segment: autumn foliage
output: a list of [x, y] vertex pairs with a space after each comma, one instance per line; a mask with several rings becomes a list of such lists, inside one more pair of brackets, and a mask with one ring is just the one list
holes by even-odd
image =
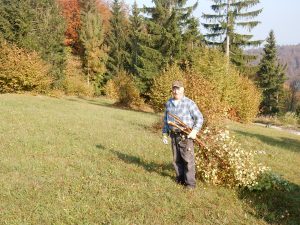
[[[67, 23], [67, 28], [65, 34], [65, 45], [73, 47], [74, 49], [78, 51], [79, 49], [79, 34], [78, 36], [81, 26], [81, 7], [80, 0], [59, 0], [59, 2], [62, 8], [62, 11]], [[100, 0], [99, 2], [98, 0], [98, 9], [100, 14], [103, 21], [103, 27], [106, 32], [109, 28], [109, 19], [111, 14], [108, 5], [104, 2]]]
[[42, 93], [45, 93], [50, 87], [52, 79], [48, 74], [49, 68], [36, 52], [29, 52], [14, 45], [11, 45], [3, 41], [0, 47], [0, 93], [13, 93], [17, 92], [30, 91]]
[[116, 77], [115, 77], [107, 83], [106, 88], [105, 86], [106, 95], [116, 100], [118, 105], [128, 107], [135, 109], [136, 109], [140, 108], [143, 104], [143, 102], [141, 98], [140, 99], [140, 94], [137, 88], [133, 79], [132, 75], [128, 74], [124, 71], [120, 71], [117, 75]]
[[80, 28], [80, 10], [79, 1], [77, 0], [59, 0], [59, 2], [62, 7], [63, 14], [66, 20], [67, 24], [67, 28], [65, 34], [65, 45], [70, 46], [76, 47], [78, 44], [79, 39], [78, 32]]
[[157, 77], [155, 79], [151, 91], [151, 103], [156, 111], [163, 111], [165, 102], [171, 97], [171, 85], [174, 80], [182, 80], [185, 84], [185, 95], [195, 101], [204, 115], [205, 121], [208, 124], [218, 124], [227, 118], [243, 122], [250, 122], [257, 114], [260, 101], [260, 93], [253, 83], [253, 82], [239, 74], [235, 68], [230, 68], [230, 77], [226, 66], [221, 66], [222, 62], [218, 58], [212, 57], [216, 54], [208, 52], [199, 59], [201, 65], [184, 71], [176, 66], [169, 67]]

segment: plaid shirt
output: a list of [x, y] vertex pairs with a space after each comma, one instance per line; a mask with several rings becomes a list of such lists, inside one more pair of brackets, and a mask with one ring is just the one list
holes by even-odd
[[166, 108], [164, 118], [164, 126], [162, 132], [165, 133], [169, 133], [169, 131], [173, 128], [168, 125], [168, 121], [174, 122], [174, 118], [173, 118], [166, 113], [170, 113], [173, 114], [177, 116], [189, 127], [198, 131], [201, 129], [203, 122], [203, 117], [199, 109], [195, 103], [190, 99], [184, 96], [183, 97], [178, 103], [176, 107], [174, 103], [174, 99], [172, 98], [168, 100], [165, 106]]

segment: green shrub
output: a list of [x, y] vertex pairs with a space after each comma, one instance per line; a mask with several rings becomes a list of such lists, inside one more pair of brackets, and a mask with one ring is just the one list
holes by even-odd
[[28, 91], [42, 93], [46, 93], [49, 91], [52, 80], [48, 72], [49, 67], [40, 57], [36, 52], [28, 52], [14, 45], [11, 45], [2, 40], [0, 48], [0, 93], [10, 93]]
[[152, 86], [150, 95], [151, 103], [151, 104], [155, 111], [159, 112], [164, 110], [164, 105], [166, 102], [171, 96], [171, 90], [172, 84], [174, 80], [180, 80], [184, 82], [185, 84], [184, 74], [180, 69], [178, 66], [174, 65], [175, 66], [170, 66], [165, 69], [160, 75], [155, 78]]
[[257, 182], [257, 183], [249, 188], [250, 191], [259, 191], [272, 190], [291, 191], [295, 188], [295, 185], [293, 185], [281, 176], [271, 171], [267, 171], [269, 172], [263, 173], [258, 177]]
[[279, 117], [279, 120], [285, 125], [292, 125], [294, 126], [298, 124], [299, 118], [296, 113], [292, 112], [288, 112], [286, 113], [282, 116]]

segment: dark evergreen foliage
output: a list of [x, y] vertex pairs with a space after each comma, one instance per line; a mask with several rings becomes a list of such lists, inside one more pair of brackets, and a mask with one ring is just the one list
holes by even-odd
[[273, 31], [271, 31], [268, 36], [267, 41], [264, 48], [263, 56], [259, 64], [259, 69], [257, 73], [257, 85], [261, 88], [263, 96], [263, 100], [260, 107], [261, 114], [266, 115], [274, 115], [280, 111], [280, 98], [283, 92], [283, 85], [286, 78], [285, 75], [285, 67], [278, 63], [277, 52], [275, 37]]
[[2, 37], [8, 41], [16, 44], [20, 47], [33, 51], [33, 50], [39, 52], [44, 60], [45, 60], [52, 66], [51, 71], [55, 81], [54, 86], [60, 86], [61, 82], [64, 78], [64, 74], [63, 72], [65, 65], [64, 38], [65, 26], [61, 11], [56, 1], [52, 0], [37, 1], [31, 0], [0, 0], [0, 29]]
[[211, 7], [215, 14], [203, 14], [203, 18], [206, 19], [207, 23], [203, 23], [203, 26], [207, 29], [208, 33], [205, 35], [206, 43], [209, 45], [220, 46], [223, 51], [229, 55], [231, 61], [240, 68], [245, 66], [246, 63], [256, 58], [250, 55], [246, 55], [242, 52], [243, 47], [256, 46], [260, 45], [262, 41], [258, 40], [251, 40], [254, 35], [248, 34], [241, 34], [237, 32], [237, 28], [244, 28], [250, 31], [261, 22], [253, 20], [256, 17], [262, 12], [262, 9], [251, 11], [248, 9], [256, 5], [261, 1], [257, 0], [240, 0], [236, 1], [228, 0], [211, 0], [215, 3]]
[[201, 40], [198, 26], [198, 22], [192, 15], [192, 13], [197, 6], [197, 3], [188, 7], [185, 6], [187, 2], [186, 0], [175, 0], [177, 1], [169, 0], [168, 1], [162, 0], [154, 0], [154, 7], [144, 7], [144, 12], [148, 15], [145, 18], [148, 33], [151, 37], [153, 43], [152, 47], [160, 52], [163, 58], [162, 67], [188, 58], [187, 50], [189, 50], [198, 46]]
[[128, 22], [123, 8], [122, 10], [122, 3], [118, 0], [114, 0], [113, 2], [111, 11], [112, 15], [110, 21], [111, 30], [107, 35], [106, 39], [106, 43], [109, 49], [108, 55], [107, 68], [107, 78], [111, 77], [115, 75], [121, 71], [126, 69], [128, 67], [129, 55], [127, 51], [126, 46], [128, 42]]
[[128, 72], [134, 75], [135, 80], [137, 84], [142, 95], [146, 96], [149, 91], [152, 84], [153, 78], [158, 74], [160, 70], [160, 66], [162, 59], [160, 52], [152, 47], [153, 45], [150, 40], [145, 26], [144, 19], [140, 14], [140, 10], [135, 2], [132, 9], [132, 14], [129, 19], [130, 19], [130, 29], [129, 35], [128, 46], [130, 57], [128, 68]]
[[98, 87], [102, 80], [104, 74], [106, 70], [105, 65], [107, 59], [107, 55], [105, 51], [103, 26], [102, 19], [97, 7], [98, 7], [96, 0], [85, 0], [81, 2], [81, 28], [79, 34], [80, 41], [82, 50], [82, 56], [83, 66], [87, 79], [88, 86], [91, 82], [95, 87], [97, 92]]

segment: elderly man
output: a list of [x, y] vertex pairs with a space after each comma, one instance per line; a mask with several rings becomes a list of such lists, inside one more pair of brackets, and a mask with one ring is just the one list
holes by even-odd
[[[190, 99], [184, 96], [184, 89], [182, 81], [174, 81], [172, 85], [172, 93], [173, 97], [168, 100], [166, 104], [164, 119], [163, 136], [163, 142], [168, 145], [168, 134], [171, 138], [171, 140], [173, 155], [173, 163], [176, 173], [176, 182], [180, 184], [184, 185], [188, 188], [194, 189], [196, 185], [195, 174], [195, 168], [194, 145], [193, 140], [194, 140], [203, 123], [203, 117], [199, 109], [195, 103]], [[171, 118], [168, 113], [174, 114], [182, 120], [185, 124], [189, 126], [193, 130], [187, 136], [182, 132], [176, 128], [168, 125], [168, 121], [174, 122], [174, 118]]]

